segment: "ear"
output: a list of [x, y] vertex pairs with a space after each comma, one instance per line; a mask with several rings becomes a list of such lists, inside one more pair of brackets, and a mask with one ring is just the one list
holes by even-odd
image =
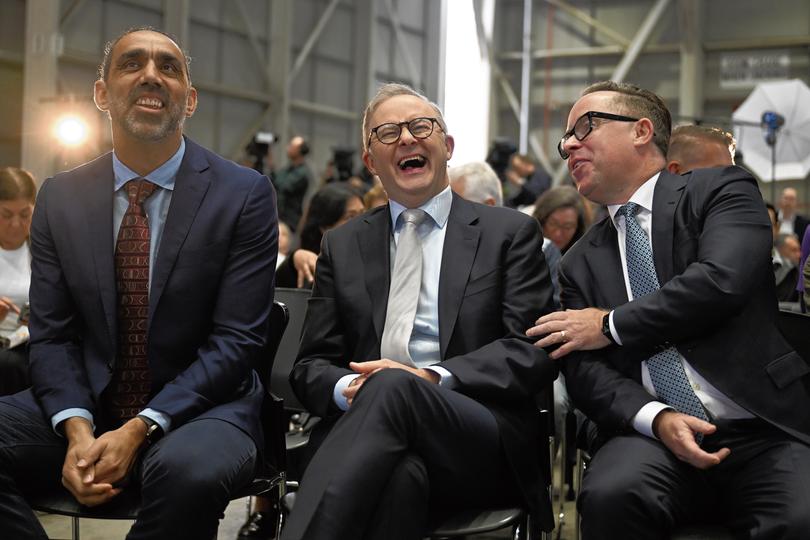
[[666, 168], [670, 173], [674, 174], [679, 175], [681, 171], [681, 166], [679, 162], [674, 160], [667, 163]]
[[362, 156], [362, 159], [367, 168], [372, 174], [376, 175], [378, 174], [374, 165], [374, 159], [368, 150], [365, 150]]
[[642, 118], [635, 123], [633, 132], [634, 140], [634, 144], [637, 146], [643, 146], [651, 142], [654, 136], [654, 128], [650, 119], [646, 118]]
[[447, 151], [446, 157], [448, 161], [451, 159], [453, 153], [454, 147], [454, 139], [452, 135], [445, 135], [445, 143]]
[[94, 86], [94, 96], [93, 94], [94, 101], [98, 109], [105, 112], [109, 110], [109, 106], [108, 95], [107, 91], [106, 84], [103, 80], [100, 79], [95, 81]]
[[194, 87], [190, 87], [187, 99], [186, 108], [186, 117], [191, 117], [196, 110], [197, 106], [197, 92]]

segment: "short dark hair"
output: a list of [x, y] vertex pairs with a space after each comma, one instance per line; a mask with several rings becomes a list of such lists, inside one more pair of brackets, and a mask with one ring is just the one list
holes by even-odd
[[602, 81], [591, 85], [582, 91], [582, 96], [592, 93], [603, 91], [614, 92], [620, 94], [616, 99], [616, 103], [620, 106], [621, 110], [615, 112], [640, 118], [647, 118], [652, 122], [654, 129], [653, 140], [664, 158], [667, 154], [672, 123], [671, 115], [662, 98], [656, 94], [650, 91], [629, 83], [609, 81]]
[[107, 82], [112, 60], [112, 52], [114, 48], [121, 39], [128, 35], [136, 32], [147, 31], [162, 34], [171, 40], [177, 45], [184, 57], [186, 70], [186, 75], [190, 83], [191, 79], [190, 66], [191, 62], [191, 58], [179, 43], [175, 36], [163, 30], [150, 26], [135, 26], [127, 29], [112, 40], [108, 41], [105, 45], [103, 58], [98, 67], [98, 79]]
[[10, 201], [22, 198], [33, 204], [35, 203], [37, 188], [33, 177], [30, 172], [20, 168], [14, 167], [5, 167], [0, 170], [0, 201]]
[[557, 186], [547, 190], [537, 198], [532, 216], [540, 223], [542, 229], [551, 214], [557, 210], [566, 208], [570, 208], [574, 209], [577, 215], [577, 226], [574, 234], [569, 244], [560, 250], [564, 254], [570, 246], [585, 234], [587, 227], [585, 209], [582, 197], [574, 187], [570, 186]]

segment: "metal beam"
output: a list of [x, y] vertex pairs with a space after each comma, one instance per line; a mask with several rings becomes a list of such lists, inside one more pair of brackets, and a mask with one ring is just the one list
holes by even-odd
[[59, 31], [59, 3], [48, 0], [28, 0], [26, 4], [25, 45], [23, 72], [23, 109], [22, 132], [22, 167], [30, 171], [39, 183], [54, 173], [54, 145], [51, 133], [51, 124], [53, 120], [52, 105], [46, 101], [56, 96], [57, 84], [58, 64], [57, 60], [63, 46], [62, 37]]
[[176, 37], [181, 47], [187, 48], [189, 45], [189, 16], [190, 12], [189, 5], [189, 0], [163, 0], [163, 22], [165, 30]]
[[529, 114], [531, 106], [531, 59], [532, 37], [532, 8], [533, 0], [524, 0], [523, 5], [523, 33], [522, 37], [523, 51], [523, 56], [521, 64], [521, 91], [519, 125], [519, 150], [523, 155], [527, 152], [529, 128]]
[[311, 102], [303, 100], [291, 99], [290, 102], [290, 106], [296, 109], [321, 115], [336, 118], [353, 121], [358, 119], [358, 113], [318, 103]]
[[652, 8], [645, 18], [621, 60], [615, 69], [610, 79], [617, 82], [622, 82], [639, 55], [654, 28], [658, 23], [670, 0], [658, 0]]
[[413, 86], [418, 89], [421, 89], [421, 77], [419, 72], [411, 55], [410, 48], [405, 38], [403, 28], [395, 11], [392, 0], [385, 0], [391, 24], [393, 28], [394, 34], [399, 47], [399, 51], [402, 55], [404, 59], [412, 81]]
[[64, 11], [60, 17], [59, 24], [60, 28], [63, 28], [75, 15], [79, 10], [78, 8], [83, 4], [85, 0], [72, 0]]
[[[363, 111], [375, 91], [375, 60], [378, 49], [374, 46], [377, 27], [377, 3], [373, 0], [355, 0], [355, 13], [356, 31], [353, 54], [354, 64], [354, 74], [352, 102], [355, 111]], [[358, 115], [354, 125], [354, 132], [359, 139], [362, 132], [362, 116]]]
[[680, 50], [679, 113], [681, 117], [701, 117], [703, 113], [703, 85], [705, 58], [702, 46], [703, 28], [703, 9], [704, 5], [702, 0], [678, 0], [678, 14], [681, 42]]
[[580, 9], [573, 6], [561, 0], [545, 0], [545, 2], [554, 6], [585, 23], [597, 31], [603, 34], [611, 40], [625, 48], [629, 46], [630, 41], [620, 33], [607, 26]]
[[335, 10], [340, 0], [331, 0], [314, 27], [310, 35], [296, 58], [290, 71], [288, 77], [290, 81], [294, 80], [323, 31], [325, 27]]
[[268, 63], [256, 34], [253, 29], [251, 23], [251, 18], [248, 13], [242, 0], [235, 0], [234, 4], [237, 9], [247, 34], [247, 38], [257, 62], [260, 66], [261, 71], [268, 86], [272, 84], [273, 75], [271, 75]]
[[293, 24], [293, 8], [289, 0], [272, 0], [271, 45], [270, 70], [274, 75], [270, 83], [270, 95], [274, 105], [270, 115], [272, 128], [279, 137], [278, 145], [284, 149], [291, 137], [290, 130], [290, 81], [288, 75], [290, 71], [291, 31]]

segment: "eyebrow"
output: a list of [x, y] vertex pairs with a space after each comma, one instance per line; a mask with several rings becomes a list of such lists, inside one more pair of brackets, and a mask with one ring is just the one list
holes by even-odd
[[[148, 54], [147, 50], [143, 48], [136, 48], [123, 52], [118, 58], [118, 65], [123, 61], [135, 58], [147, 56]], [[182, 65], [180, 59], [173, 53], [162, 51], [157, 54], [157, 58], [159, 62], [171, 62], [178, 65]]]

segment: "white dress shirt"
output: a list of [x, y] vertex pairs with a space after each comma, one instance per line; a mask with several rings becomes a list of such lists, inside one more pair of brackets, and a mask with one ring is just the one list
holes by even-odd
[[[689, 382], [698, 398], [713, 417], [728, 419], [753, 418], [753, 416], [712, 385], [697, 372], [684, 357], [679, 355]], [[652, 212], [653, 197], [656, 184], [660, 174], [656, 174], [646, 182], [630, 197], [629, 201], [638, 204], [641, 208], [637, 215], [638, 222], [650, 242], [652, 249], [651, 234], [653, 217]], [[633, 297], [629, 280], [626, 257], [626, 232], [624, 216], [617, 213], [621, 205], [608, 205], [608, 212], [617, 231], [619, 248], [623, 274], [628, 299], [632, 301]], [[662, 402], [650, 402], [641, 408], [633, 419], [633, 427], [641, 433], [654, 438], [652, 424], [655, 417], [662, 410], [670, 407]], [[642, 385], [651, 394], [657, 397], [650, 375], [647, 361], [642, 361]], [[615, 327], [612, 310], [609, 317], [611, 332], [618, 345], [622, 345], [620, 328]], [[683, 324], [689, 324], [687, 320]]]

